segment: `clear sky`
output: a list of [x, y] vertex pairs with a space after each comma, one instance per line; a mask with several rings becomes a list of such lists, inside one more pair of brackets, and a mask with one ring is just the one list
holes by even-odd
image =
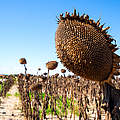
[[[0, 74], [5, 74], [20, 73], [24, 71], [23, 66], [19, 64], [19, 59], [24, 56], [27, 60], [28, 73], [33, 73], [34, 75], [37, 71], [38, 67], [42, 68], [41, 73], [47, 71], [45, 63], [51, 60], [53, 60], [60, 61], [57, 58], [55, 46], [55, 32], [57, 28], [56, 16], [59, 16], [60, 13], [65, 13], [66, 11], [72, 13], [74, 8], [81, 14], [85, 13], [89, 15], [90, 17], [96, 21], [101, 17], [101, 24], [106, 23], [105, 27], [109, 26], [111, 27], [108, 33], [112, 35], [115, 40], [116, 38], [118, 46], [120, 46], [120, 12], [120, 1], [118, 0], [0, 0]], [[62, 67], [61, 63], [55, 71], [59, 72]]]

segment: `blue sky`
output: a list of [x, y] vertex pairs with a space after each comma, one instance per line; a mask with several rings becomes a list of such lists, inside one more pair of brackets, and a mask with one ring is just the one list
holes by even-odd
[[[120, 46], [120, 22], [119, 24], [120, 17], [120, 13], [119, 15], [120, 9], [120, 1], [118, 0], [99, 0], [101, 1], [93, 0], [0, 0], [0, 74], [4, 74], [19, 73], [23, 72], [24, 70], [23, 66], [18, 63], [20, 62], [18, 62], [21, 57], [25, 57], [27, 60], [28, 73], [33, 73], [34, 75], [37, 71], [38, 67], [41, 67], [41, 73], [47, 71], [45, 64], [47, 62], [51, 60], [53, 60], [60, 61], [57, 58], [55, 46], [55, 32], [57, 28], [56, 16], [59, 16], [60, 13], [65, 13], [66, 11], [72, 13], [74, 8], [81, 14], [85, 13], [89, 15], [90, 17], [96, 21], [101, 17], [101, 24], [106, 23], [105, 27], [109, 26], [111, 27], [108, 33], [112, 35], [115, 40], [116, 38], [118, 46]], [[55, 71], [59, 72], [62, 67], [61, 63]], [[54, 71], [50, 72], [54, 74]], [[119, 50], [117, 53], [119, 54]]]

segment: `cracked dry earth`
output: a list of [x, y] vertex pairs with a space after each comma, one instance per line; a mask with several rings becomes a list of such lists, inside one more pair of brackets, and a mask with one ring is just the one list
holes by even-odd
[[18, 93], [17, 85], [13, 85], [9, 91], [8, 94], [10, 94], [10, 96], [4, 98], [0, 98], [2, 102], [1, 101], [0, 108], [0, 120], [25, 120], [24, 115], [21, 111], [21, 102], [19, 98], [20, 97], [15, 96], [16, 91]]

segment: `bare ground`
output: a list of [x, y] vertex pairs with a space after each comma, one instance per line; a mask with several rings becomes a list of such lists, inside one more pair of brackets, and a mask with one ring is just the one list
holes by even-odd
[[10, 95], [4, 98], [1, 98], [1, 102], [2, 101], [0, 105], [0, 120], [25, 120], [24, 115], [21, 111], [21, 102], [19, 98], [20, 97], [15, 96], [15, 93], [18, 92], [17, 85], [16, 85], [12, 86], [13, 87], [9, 90], [8, 94]]

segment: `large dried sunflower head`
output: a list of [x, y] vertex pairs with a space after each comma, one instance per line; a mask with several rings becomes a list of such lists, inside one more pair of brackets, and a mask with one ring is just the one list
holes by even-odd
[[71, 16], [67, 11], [64, 17], [62, 13], [60, 16], [58, 22], [58, 27], [56, 31], [55, 41], [56, 43], [56, 48], [57, 54], [64, 66], [77, 75], [82, 76], [80, 77], [86, 78], [91, 80], [100, 81], [106, 80], [108, 78], [114, 67], [114, 65], [118, 64], [120, 62], [115, 62], [116, 60], [114, 56], [116, 56], [116, 59], [120, 57], [114, 53], [118, 48], [116, 48], [116, 43], [115, 45], [111, 43], [114, 39], [108, 34], [107, 35], [107, 31], [110, 27], [103, 28], [103, 25], [100, 25], [100, 18], [96, 23], [94, 20], [90, 19], [88, 15], [85, 15], [79, 16], [79, 12], [77, 15], [75, 9], [74, 12]]

